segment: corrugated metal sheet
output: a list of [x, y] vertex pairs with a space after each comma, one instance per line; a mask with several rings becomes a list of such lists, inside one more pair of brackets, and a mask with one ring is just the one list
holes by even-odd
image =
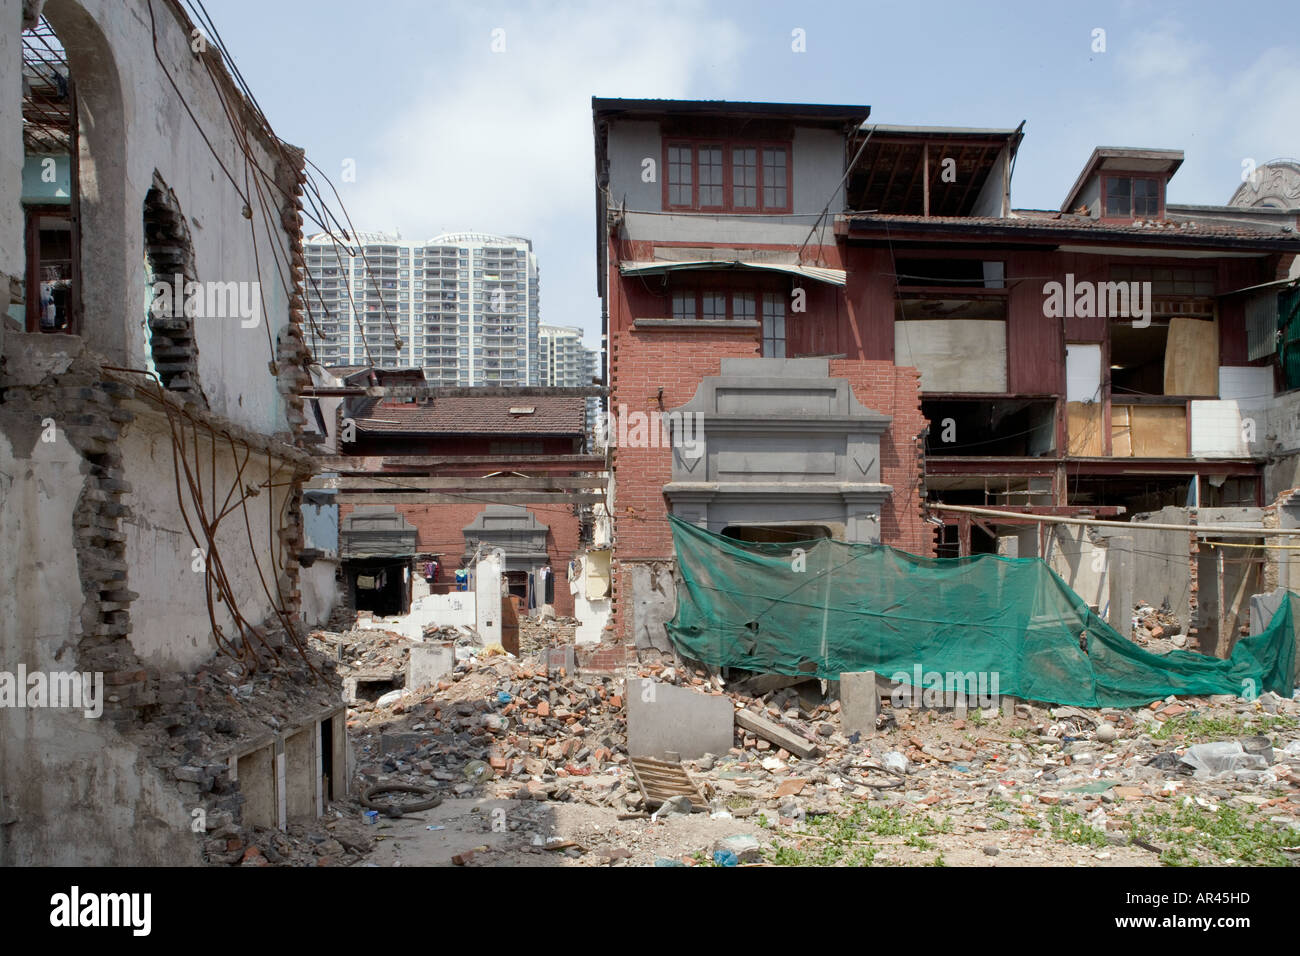
[[743, 269], [780, 272], [799, 276], [820, 282], [841, 286], [846, 285], [846, 270], [769, 262], [718, 260], [699, 260], [695, 261], [626, 261], [619, 264], [620, 272], [624, 275], [645, 275], [672, 272], [702, 270]]
[[1277, 334], [1279, 313], [1278, 306], [1278, 293], [1270, 290], [1251, 296], [1245, 303], [1245, 320], [1247, 339], [1248, 359], [1253, 360], [1274, 354], [1277, 349]]

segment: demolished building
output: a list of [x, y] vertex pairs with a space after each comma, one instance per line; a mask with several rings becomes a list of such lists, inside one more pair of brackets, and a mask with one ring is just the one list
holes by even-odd
[[[0, 331], [0, 547], [5, 555], [7, 591], [0, 605], [0, 671], [57, 678], [72, 672], [103, 682], [102, 717], [71, 708], [27, 706], [22, 686], [0, 706], [0, 863], [179, 864], [202, 860], [207, 834], [231, 822], [275, 827], [318, 816], [325, 800], [347, 790], [345, 730], [337, 688], [305, 651], [299, 589], [303, 485], [315, 469], [298, 392], [308, 377], [303, 322], [301, 227], [303, 153], [280, 139], [223, 64], [222, 52], [174, 0], [129, 5], [93, 0], [4, 1], [6, 59], [0, 70], [0, 122], [5, 153], [0, 261], [11, 303]], [[268, 697], [268, 673], [279, 674], [277, 696]]]
[[1193, 648], [1225, 656], [1247, 626], [1249, 595], [1290, 581], [1284, 552], [1261, 548], [1272, 527], [1292, 528], [1294, 382], [1285, 358], [1299, 300], [1294, 283], [1300, 217], [1287, 164], [1269, 164], [1258, 189], [1239, 191], [1229, 206], [1177, 205], [1166, 200], [1166, 187], [1184, 158], [1178, 149], [1095, 149], [1058, 211], [1014, 209], [1011, 177], [1025, 130], [873, 125], [866, 106], [594, 99], [598, 290], [605, 305], [610, 416], [645, 415], [667, 438], [649, 441], [629, 429], [610, 442], [615, 640], [598, 658], [616, 664], [630, 648], [669, 650], [664, 624], [675, 615], [674, 557], [667, 515], [742, 541], [774, 543], [823, 538], [890, 545], [924, 557], [989, 554], [1042, 558], [1125, 635], [1135, 601], [1168, 605], [1195, 637]]

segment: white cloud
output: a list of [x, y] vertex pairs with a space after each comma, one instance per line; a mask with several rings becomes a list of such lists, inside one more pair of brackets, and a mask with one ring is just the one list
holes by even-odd
[[1089, 120], [1082, 127], [1100, 136], [1099, 142], [1109, 145], [1182, 148], [1186, 160], [1171, 185], [1171, 198], [1181, 202], [1225, 204], [1240, 181], [1241, 161], [1250, 157], [1260, 164], [1296, 151], [1295, 119], [1300, 113], [1300, 65], [1295, 63], [1294, 50], [1267, 49], [1246, 64], [1233, 65], [1213, 43], [1190, 40], [1179, 26], [1167, 24], [1135, 36], [1132, 44], [1115, 51], [1123, 83], [1084, 108]]
[[[611, 16], [608, 6], [590, 3], [491, 20], [462, 10], [455, 32], [463, 37], [481, 31], [482, 48], [461, 50], [449, 58], [435, 44], [430, 47], [431, 62], [418, 88], [376, 90], [386, 103], [405, 100], [406, 106], [394, 111], [358, 164], [357, 183], [341, 190], [354, 222], [361, 228], [390, 229], [400, 225], [404, 238], [426, 238], [445, 230], [499, 232], [533, 238], [542, 271], [542, 318], [548, 322], [599, 327], [594, 310], [594, 158], [590, 96], [681, 97], [705, 80], [726, 91], [738, 75], [743, 42], [739, 28], [693, 3], [648, 5], [641, 21]], [[492, 31], [498, 25], [505, 29], [505, 52], [491, 53]], [[364, 81], [374, 84], [383, 74], [371, 70]]]

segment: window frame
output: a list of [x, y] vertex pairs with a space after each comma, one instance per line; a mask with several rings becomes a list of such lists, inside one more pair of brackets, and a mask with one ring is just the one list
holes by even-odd
[[[674, 136], [663, 135], [661, 139], [661, 192], [662, 208], [666, 211], [691, 211], [746, 215], [791, 215], [793, 208], [793, 140], [750, 139], [730, 137]], [[699, 151], [701, 147], [722, 147], [722, 202], [720, 206], [700, 204]], [[735, 206], [734, 199], [733, 154], [735, 149], [754, 149], [756, 153], [756, 202], [754, 206]], [[765, 187], [763, 153], [767, 149], [779, 149], [784, 151], [786, 159], [785, 205], [779, 207], [763, 205]], [[669, 149], [684, 147], [690, 148], [691, 190], [691, 203], [687, 205], [670, 203], [669, 162]]]
[[[696, 322], [707, 321], [752, 322], [761, 327], [763, 295], [782, 295], [782, 293], [759, 287], [735, 288], [702, 283], [672, 289], [669, 298], [669, 317], [677, 321]], [[721, 297], [725, 304], [725, 314], [721, 319], [716, 316], [705, 316], [703, 309], [705, 297]], [[755, 312], [751, 315], [740, 317], [736, 316], [735, 299], [747, 296], [753, 301]], [[695, 306], [690, 316], [679, 316], [675, 307], [676, 299], [692, 298]]]
[[[760, 295], [760, 323], [761, 353], [764, 358], [787, 358], [787, 321], [789, 313], [786, 307], [786, 300], [780, 294], [765, 292]], [[768, 314], [767, 305], [774, 301], [781, 305], [780, 316]], [[776, 326], [778, 321], [780, 326], [778, 335]]]
[[[1118, 170], [1102, 171], [1100, 178], [1100, 219], [1111, 221], [1130, 221], [1140, 219], [1165, 220], [1165, 184], [1161, 176], [1156, 174]], [[1133, 183], [1136, 179], [1154, 182], [1156, 186], [1157, 210], [1154, 216], [1138, 216], [1134, 211], [1134, 198]], [[1108, 213], [1107, 202], [1108, 191], [1111, 180], [1126, 179], [1130, 180], [1129, 191], [1129, 213], [1120, 215], [1112, 215]]]

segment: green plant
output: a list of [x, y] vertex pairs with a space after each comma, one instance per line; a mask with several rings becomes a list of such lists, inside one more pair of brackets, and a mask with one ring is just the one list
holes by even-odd
[[1278, 827], [1266, 821], [1253, 821], [1234, 808], [1221, 804], [1215, 811], [1192, 804], [1172, 810], [1149, 810], [1135, 822], [1134, 835], [1149, 842], [1166, 845], [1160, 862], [1173, 866], [1230, 865], [1292, 866], [1297, 863], [1297, 854], [1285, 850], [1300, 843], [1296, 830], [1289, 827]]
[[1073, 844], [1097, 847], [1103, 847], [1107, 845], [1105, 833], [1089, 824], [1080, 813], [1056, 805], [1050, 808], [1048, 815], [1048, 822], [1051, 827], [1052, 836], [1058, 841]]
[[1263, 714], [1238, 716], [1210, 717], [1194, 713], [1189, 713], [1170, 718], [1150, 733], [1153, 739], [1166, 740], [1178, 737], [1196, 741], [1211, 741], [1263, 734], [1276, 730], [1290, 730], [1300, 726], [1296, 719], [1288, 716]]

